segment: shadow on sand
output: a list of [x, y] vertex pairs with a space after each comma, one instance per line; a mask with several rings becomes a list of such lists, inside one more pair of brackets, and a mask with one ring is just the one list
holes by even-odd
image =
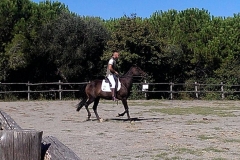
[[[148, 118], [138, 117], [140, 118], [136, 117], [135, 118], [131, 118], [130, 122], [131, 121], [137, 121], [135, 122], [140, 121], [155, 122], [165, 119], [163, 118]], [[103, 120], [106, 121], [121, 121], [126, 122], [124, 121], [129, 121], [129, 119], [125, 118], [126, 119], [120, 118], [110, 118], [108, 119]]]
[[[102, 119], [101, 123], [102, 122], [116, 121], [123, 122], [139, 122], [143, 121], [148, 122], [159, 122], [160, 120], [164, 120], [164, 118], [149, 118], [139, 117], [131, 118], [131, 120], [130, 120], [126, 118], [122, 118], [118, 117], [120, 118], [116, 117], [118, 118], [110, 118]], [[90, 118], [92, 119], [88, 119], [82, 122], [93, 121], [98, 121], [98, 119], [94, 118]]]

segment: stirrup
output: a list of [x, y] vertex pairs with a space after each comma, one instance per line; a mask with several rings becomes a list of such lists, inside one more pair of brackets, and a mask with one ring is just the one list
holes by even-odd
[[113, 96], [112, 99], [114, 101], [118, 101], [120, 99], [117, 99], [117, 98]]

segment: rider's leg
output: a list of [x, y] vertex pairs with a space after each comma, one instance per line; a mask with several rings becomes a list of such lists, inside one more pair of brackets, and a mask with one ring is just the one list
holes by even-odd
[[113, 75], [109, 75], [108, 78], [111, 83], [110, 90], [111, 88], [112, 98], [115, 102], [117, 99], [115, 97], [115, 87], [116, 85], [115, 80]]
[[112, 96], [112, 100], [115, 101], [116, 101], [115, 92], [115, 88], [111, 88]]
[[116, 97], [116, 93], [118, 88], [118, 78], [115, 74], [114, 76], [115, 84], [115, 95]]
[[115, 101], [119, 100], [116, 98], [116, 94], [118, 86], [118, 79], [116, 75], [113, 75], [113, 76], [115, 83], [115, 87], [113, 91], [113, 96], [114, 94], [113, 98], [114, 96], [113, 100]]

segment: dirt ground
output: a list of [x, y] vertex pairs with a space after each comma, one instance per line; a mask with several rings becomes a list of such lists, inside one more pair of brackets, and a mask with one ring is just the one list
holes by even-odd
[[[24, 129], [34, 129], [43, 131], [43, 137], [51, 135], [56, 137], [63, 143], [77, 154], [82, 160], [102, 160], [111, 159], [115, 160], [132, 159], [154, 160], [163, 159], [190, 159], [228, 160], [240, 159], [240, 101], [195, 101], [147, 100], [129, 101], [130, 115], [134, 121], [130, 122], [126, 120], [126, 115], [123, 117], [116, 117], [117, 114], [124, 111], [123, 107], [121, 103], [117, 104], [110, 101], [100, 101], [98, 108], [98, 114], [105, 120], [102, 122], [98, 122], [91, 108], [92, 116], [92, 121], [86, 121], [87, 113], [84, 107], [80, 112], [76, 112], [76, 106], [79, 101], [50, 101], [0, 102], [0, 109], [8, 114]], [[223, 109], [235, 116], [220, 116], [216, 114], [201, 114], [189, 113], [169, 114], [161, 112], [159, 109], [165, 109], [194, 108], [209, 107], [217, 109]]]

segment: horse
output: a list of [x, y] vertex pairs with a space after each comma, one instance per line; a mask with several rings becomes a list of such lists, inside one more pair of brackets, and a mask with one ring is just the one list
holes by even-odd
[[[108, 100], [112, 100], [112, 96], [111, 92], [108, 92], [102, 91], [101, 87], [103, 79], [97, 79], [90, 82], [84, 86], [86, 88], [81, 92], [84, 92], [82, 98], [81, 102], [77, 105], [77, 107], [76, 111], [80, 111], [80, 110], [84, 105], [86, 109], [88, 114], [87, 120], [90, 120], [91, 114], [88, 108], [89, 105], [94, 101], [93, 110], [96, 116], [97, 120], [102, 121], [102, 118], [100, 118], [97, 111], [97, 107], [99, 103], [100, 98]], [[143, 70], [136, 66], [132, 66], [127, 73], [120, 77], [119, 76], [119, 80], [121, 84], [121, 88], [116, 93], [116, 99], [121, 100], [125, 110], [123, 113], [117, 115], [120, 116], [124, 116], [126, 112], [127, 114], [128, 120], [131, 120], [129, 113], [129, 109], [128, 105], [127, 100], [130, 95], [130, 91], [132, 87], [133, 79], [134, 76], [137, 76], [146, 77], [147, 75]]]

